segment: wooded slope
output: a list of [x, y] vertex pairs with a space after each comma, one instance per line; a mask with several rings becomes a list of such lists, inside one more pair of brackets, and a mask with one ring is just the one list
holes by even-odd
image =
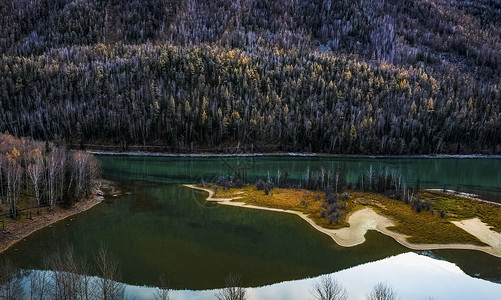
[[52, 0], [15, 2], [3, 0], [0, 6], [2, 16], [0, 36], [0, 131], [43, 139], [64, 139], [67, 143], [117, 145], [124, 150], [131, 145], [156, 145], [167, 151], [227, 151], [238, 146], [246, 151], [307, 151], [341, 153], [374, 153], [395, 154], [501, 152], [501, 3], [497, 1], [355, 1], [270, 1], [262, 0], [170, 1], [150, 0], [142, 1]]

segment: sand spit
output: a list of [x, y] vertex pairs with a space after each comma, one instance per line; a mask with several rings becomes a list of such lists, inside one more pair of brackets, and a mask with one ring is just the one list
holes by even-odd
[[453, 221], [452, 223], [478, 238], [478, 239], [492, 247], [499, 254], [495, 255], [501, 257], [501, 233], [496, 232], [490, 229], [490, 228], [487, 224], [483, 222], [478, 218], [471, 219], [459, 221]]
[[339, 245], [345, 247], [350, 247], [362, 244], [365, 240], [365, 235], [368, 230], [376, 230], [386, 235], [391, 237], [404, 246], [411, 249], [416, 250], [453, 249], [457, 249], [476, 250], [485, 252], [494, 256], [501, 257], [501, 234], [495, 232], [489, 229], [489, 227], [478, 219], [466, 220], [453, 223], [476, 237], [490, 246], [481, 246], [466, 244], [414, 244], [407, 241], [407, 235], [392, 231], [386, 228], [393, 226], [394, 222], [389, 218], [376, 213], [372, 208], [364, 208], [353, 213], [348, 220], [350, 227], [338, 229], [327, 229], [319, 226], [305, 214], [300, 212], [289, 210], [248, 205], [242, 202], [234, 201], [242, 197], [230, 198], [214, 198], [214, 193], [211, 189], [198, 187], [194, 185], [184, 185], [187, 187], [204, 191], [210, 194], [206, 200], [225, 205], [288, 213], [297, 215], [319, 231], [329, 236]]

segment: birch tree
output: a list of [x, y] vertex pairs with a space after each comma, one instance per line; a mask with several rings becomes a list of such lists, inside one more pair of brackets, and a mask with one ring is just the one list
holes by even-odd
[[39, 148], [35, 148], [37, 149], [32, 150], [30, 159], [31, 161], [27, 168], [27, 172], [30, 179], [32, 188], [34, 193], [37, 204], [37, 212], [38, 214], [41, 204], [41, 197], [40, 193], [42, 177], [44, 169], [42, 154]]
[[94, 290], [98, 299], [105, 300], [120, 300], [124, 299], [125, 291], [125, 285], [117, 281], [121, 279], [121, 277], [118, 266], [116, 262], [108, 251], [103, 245], [98, 251], [97, 259], [99, 279], [96, 280]]
[[46, 174], [47, 178], [46, 183], [48, 195], [48, 203], [51, 210], [53, 209], [56, 201], [55, 188], [56, 181], [56, 177], [58, 173], [58, 169], [60, 165], [58, 159], [56, 151], [52, 151], [46, 156], [45, 160], [46, 170]]
[[0, 155], [0, 204], [1, 204], [7, 201], [6, 191], [5, 184], [6, 179], [5, 177], [7, 162], [7, 158], [2, 155]]
[[7, 175], [6, 173], [7, 181], [7, 201], [10, 205], [11, 215], [15, 219], [17, 216], [17, 206], [19, 198], [21, 182], [22, 174], [22, 169], [19, 165], [17, 161], [20, 155], [19, 151], [15, 147], [11, 153], [7, 154]]
[[89, 159], [89, 154], [85, 152], [79, 151], [75, 151], [77, 152], [74, 152], [72, 157], [73, 159], [72, 164], [73, 162], [73, 170], [76, 186], [76, 193], [77, 199], [83, 191], [84, 190], [85, 170], [86, 170]]

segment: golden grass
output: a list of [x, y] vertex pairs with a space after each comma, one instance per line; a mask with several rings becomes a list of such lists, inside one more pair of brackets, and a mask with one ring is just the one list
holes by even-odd
[[395, 221], [396, 225], [387, 229], [404, 234], [408, 236], [407, 240], [412, 243], [420, 243], [425, 244], [438, 243], [442, 244], [457, 243], [463, 244], [486, 245], [477, 238], [452, 223], [446, 218], [440, 218], [436, 212], [434, 213], [424, 210], [418, 213], [410, 205], [400, 201], [388, 198], [383, 195], [363, 192], [354, 192], [353, 197], [369, 203], [368, 205], [381, 214], [386, 216]]
[[[323, 193], [319, 191], [312, 191], [296, 189], [281, 189], [275, 188], [270, 191], [269, 195], [265, 195], [264, 191], [260, 191], [254, 186], [249, 185], [242, 188], [233, 188], [224, 192], [220, 187], [214, 197], [223, 198], [243, 197], [240, 199], [235, 200], [247, 203], [245, 204], [260, 206], [291, 210], [299, 211], [307, 214], [318, 211], [323, 199]], [[305, 201], [306, 205], [302, 204], [301, 201]]]
[[[304, 213], [316, 223], [322, 227], [330, 229], [335, 229], [349, 226], [347, 220], [348, 214], [357, 210], [356, 203], [348, 201], [346, 203], [346, 209], [340, 209], [340, 216], [338, 222], [329, 223], [328, 218], [321, 218], [321, 212], [324, 208], [322, 206], [325, 199], [325, 194], [321, 191], [311, 191], [303, 189], [287, 188], [289, 189], [274, 188], [270, 191], [269, 195], [265, 195], [264, 191], [257, 190], [255, 186], [248, 185], [241, 188], [232, 188], [228, 190], [223, 190], [222, 187], [218, 187], [218, 192], [213, 196], [217, 198], [229, 198], [242, 197], [234, 201], [244, 202], [249, 205], [296, 211]], [[363, 206], [358, 205], [358, 209]]]
[[[392, 219], [396, 224], [388, 229], [408, 236], [407, 240], [412, 243], [433, 244], [449, 244], [453, 243], [464, 244], [485, 245], [479, 239], [453, 224], [450, 221], [478, 217], [488, 224], [494, 227], [497, 231], [501, 231], [501, 207], [495, 205], [461, 197], [436, 192], [424, 191], [421, 195], [421, 200], [432, 202], [434, 207], [434, 212], [424, 210], [417, 214], [411, 205], [374, 193], [348, 191], [350, 196], [346, 204], [346, 209], [340, 209], [341, 215], [337, 223], [329, 224], [329, 219], [320, 217], [326, 195], [321, 191], [310, 191], [302, 189], [281, 189], [275, 188], [267, 195], [262, 191], [257, 190], [255, 186], [248, 185], [241, 188], [232, 188], [224, 191], [220, 186], [215, 198], [230, 198], [241, 197], [237, 201], [251, 205], [297, 211], [307, 214], [314, 222], [324, 228], [335, 229], [349, 226], [347, 219], [350, 214], [364, 207], [370, 207], [379, 213]], [[445, 218], [441, 218], [438, 214], [439, 209], [447, 212]]]
[[501, 233], [501, 205], [478, 201], [474, 199], [471, 199], [437, 191], [424, 191], [420, 194], [422, 200], [431, 202], [437, 211], [442, 210], [446, 211], [446, 218], [453, 220], [460, 220], [469, 219], [477, 217], [481, 219], [485, 223], [491, 226], [494, 231]]

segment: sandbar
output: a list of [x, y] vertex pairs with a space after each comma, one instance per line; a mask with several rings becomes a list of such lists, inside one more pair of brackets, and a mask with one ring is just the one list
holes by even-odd
[[242, 202], [235, 201], [242, 197], [228, 198], [215, 198], [213, 190], [192, 185], [185, 184], [186, 187], [201, 190], [210, 194], [205, 201], [217, 202], [219, 204], [256, 209], [294, 214], [298, 216], [307, 222], [317, 230], [329, 236], [339, 245], [343, 247], [352, 247], [361, 244], [365, 241], [365, 235], [368, 230], [375, 230], [392, 238], [402, 245], [410, 249], [417, 250], [454, 249], [476, 250], [484, 252], [497, 257], [501, 257], [501, 234], [493, 231], [484, 223], [478, 219], [471, 219], [453, 223], [476, 237], [489, 246], [482, 246], [467, 244], [417, 244], [408, 242], [406, 235], [387, 229], [396, 224], [389, 218], [379, 214], [370, 208], [366, 208], [356, 211], [350, 215], [348, 219], [349, 227], [338, 229], [329, 229], [321, 227], [317, 224], [305, 214], [297, 211], [249, 205]]
[[495, 250], [497, 250], [498, 254], [497, 256], [501, 256], [501, 233], [496, 232], [490, 229], [490, 228], [487, 224], [483, 222], [478, 218], [469, 219], [458, 221], [453, 221], [452, 223], [473, 235], [483, 242], [489, 245]]

